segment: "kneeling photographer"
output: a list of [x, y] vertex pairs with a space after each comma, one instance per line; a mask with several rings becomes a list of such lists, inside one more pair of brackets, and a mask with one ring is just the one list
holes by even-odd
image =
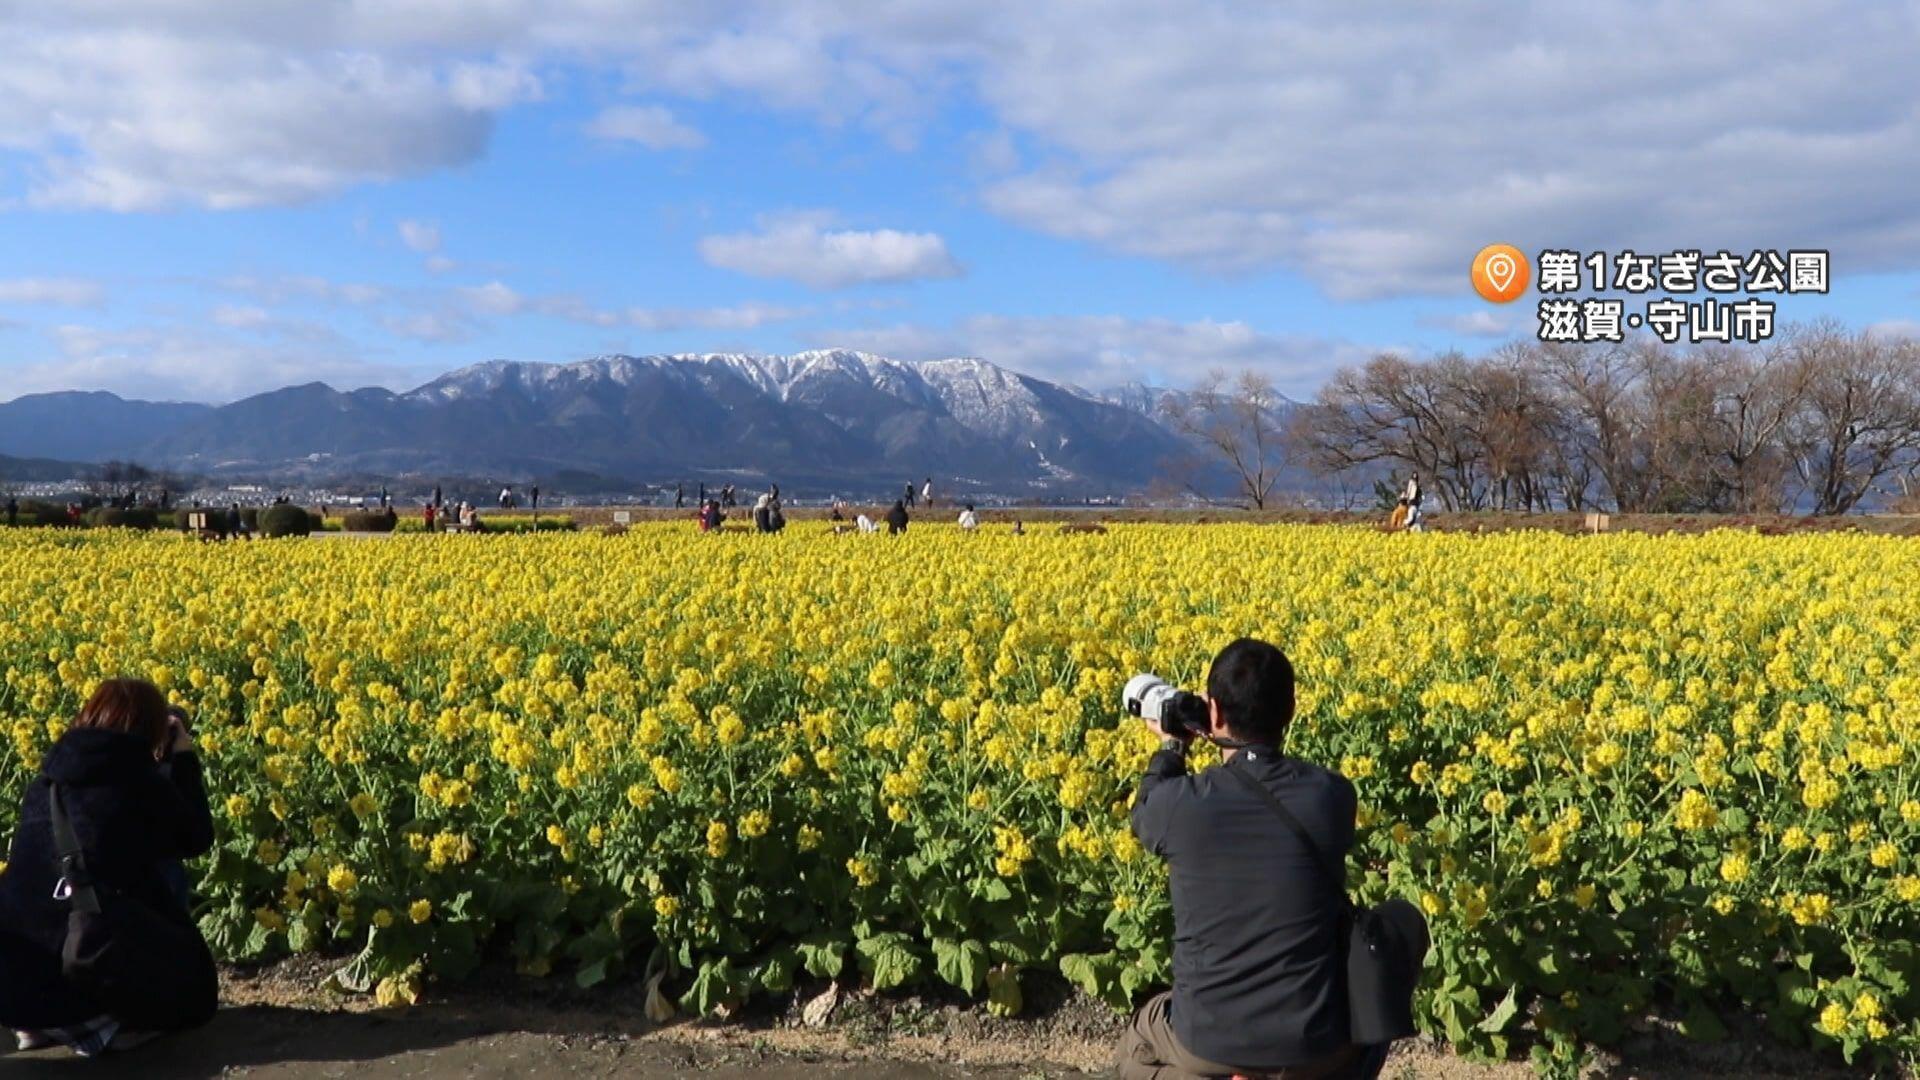
[[[1132, 828], [1143, 845], [1169, 862], [1174, 922], [1173, 989], [1146, 1002], [1122, 1038], [1117, 1055], [1121, 1077], [1157, 1080], [1238, 1075], [1293, 1079], [1377, 1076], [1392, 1038], [1411, 1034], [1411, 993], [1427, 945], [1424, 919], [1402, 900], [1357, 913], [1345, 893], [1345, 860], [1355, 836], [1356, 796], [1350, 781], [1327, 769], [1280, 753], [1295, 707], [1294, 669], [1278, 647], [1244, 638], [1228, 645], [1212, 662], [1204, 698], [1174, 689], [1152, 675], [1137, 676], [1126, 687], [1125, 706], [1164, 740], [1147, 767], [1132, 809]], [[1221, 766], [1189, 775], [1188, 748], [1196, 738], [1217, 744], [1226, 756]]]

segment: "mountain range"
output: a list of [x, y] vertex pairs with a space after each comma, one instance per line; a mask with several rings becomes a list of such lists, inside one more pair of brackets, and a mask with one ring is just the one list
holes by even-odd
[[846, 349], [787, 355], [699, 354], [600, 357], [566, 364], [496, 361], [467, 366], [404, 393], [377, 388], [340, 391], [320, 383], [289, 387], [218, 405], [131, 401], [103, 392], [38, 393], [0, 405], [0, 455], [86, 463], [118, 459], [201, 474], [291, 477], [449, 475], [524, 478], [580, 473], [638, 483], [770, 478], [801, 489], [858, 489], [934, 475], [945, 485], [1008, 494], [1095, 494], [1140, 490], [1191, 448], [1157, 419], [1161, 391], [1135, 385], [1105, 396], [1017, 373], [979, 359], [900, 361]]

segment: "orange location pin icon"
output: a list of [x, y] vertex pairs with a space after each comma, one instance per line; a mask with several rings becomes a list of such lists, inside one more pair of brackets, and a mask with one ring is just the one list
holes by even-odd
[[1530, 284], [1530, 268], [1528, 259], [1519, 249], [1507, 244], [1491, 244], [1481, 249], [1473, 259], [1471, 275], [1475, 290], [1485, 299], [1494, 303], [1508, 303], [1520, 296]]

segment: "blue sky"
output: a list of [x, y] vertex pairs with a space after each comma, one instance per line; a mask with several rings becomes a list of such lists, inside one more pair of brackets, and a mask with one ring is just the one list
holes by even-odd
[[1083, 385], [1186, 380], [1213, 366], [1264, 368], [1296, 396], [1373, 351], [1486, 350], [1533, 329], [1530, 300], [1497, 309], [1472, 295], [1466, 269], [1481, 243], [1616, 249], [1824, 247], [1834, 250], [1833, 294], [1783, 303], [1783, 319], [1827, 317], [1880, 334], [1920, 332], [1920, 89], [1905, 72], [1920, 45], [1914, 4], [1815, 4], [1728, 21], [1702, 46], [1713, 4], [1638, 4], [1614, 13], [1485, 2], [1392, 16], [1329, 6], [1106, 4], [1050, 8], [993, 3], [889, 5], [490, 0], [260, 2], [241, 13], [210, 1], [79, 0], [59, 6], [0, 3], [0, 399], [53, 388], [102, 388], [142, 397], [221, 400], [296, 381], [405, 387], [484, 358], [563, 361], [606, 352], [781, 351], [846, 344], [909, 359], [968, 354]]

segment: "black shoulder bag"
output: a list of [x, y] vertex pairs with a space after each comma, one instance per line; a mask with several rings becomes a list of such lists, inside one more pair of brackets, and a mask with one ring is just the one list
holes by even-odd
[[49, 783], [49, 807], [60, 875], [53, 897], [71, 903], [62, 955], [62, 975], [129, 1030], [164, 1031], [196, 1026], [209, 1020], [217, 1003], [217, 977], [205, 942], [189, 921], [171, 918], [138, 899], [98, 889], [90, 874], [79, 840], [67, 815], [60, 785]]
[[1304, 844], [1339, 896], [1343, 910], [1341, 951], [1344, 955], [1351, 1042], [1360, 1045], [1384, 1043], [1416, 1034], [1411, 1002], [1430, 941], [1425, 918], [1418, 908], [1404, 899], [1394, 898], [1370, 908], [1357, 908], [1348, 894], [1343, 866], [1328, 857], [1297, 817], [1262, 783], [1226, 762], [1221, 768], [1261, 798]]

